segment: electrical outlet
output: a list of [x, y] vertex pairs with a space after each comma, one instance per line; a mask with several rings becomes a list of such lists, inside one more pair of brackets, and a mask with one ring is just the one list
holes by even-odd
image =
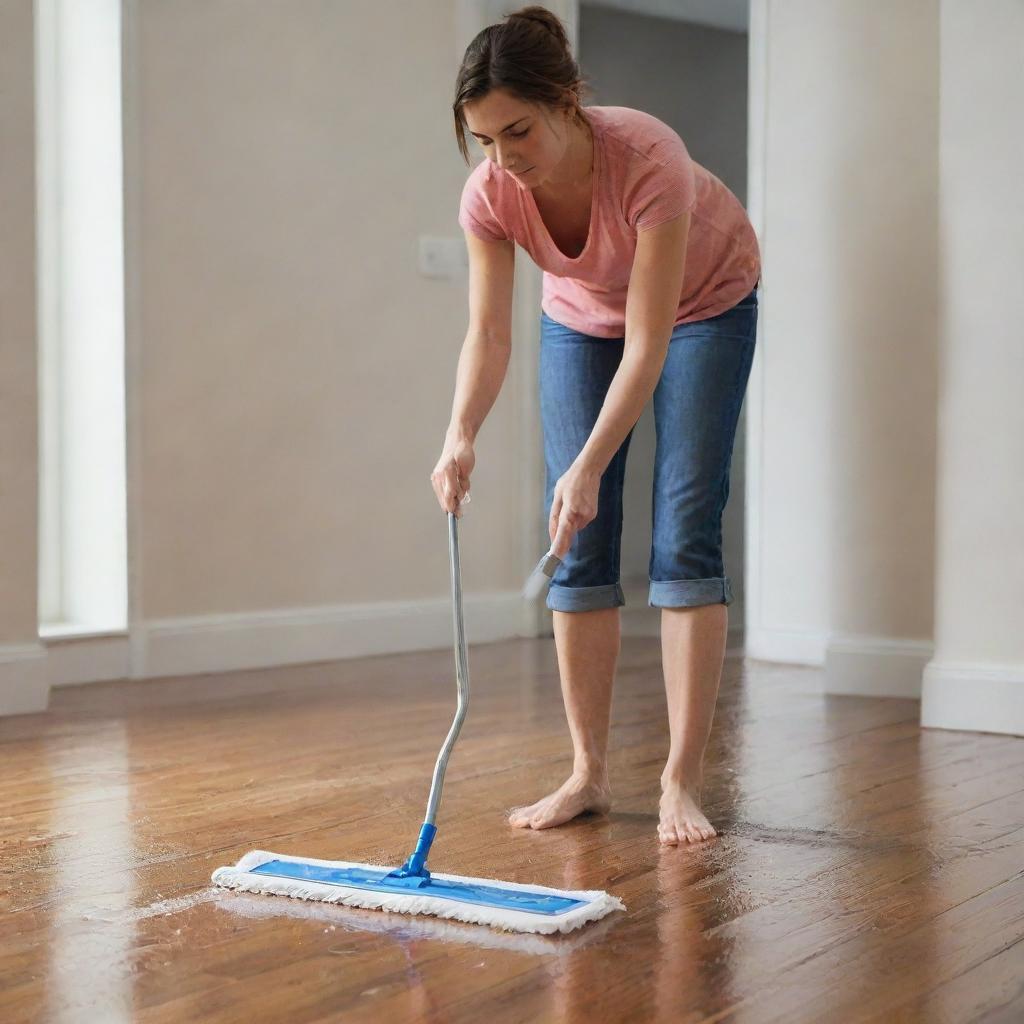
[[448, 238], [432, 236], [419, 236], [419, 271], [425, 277], [455, 279], [468, 275], [468, 253], [464, 238]]

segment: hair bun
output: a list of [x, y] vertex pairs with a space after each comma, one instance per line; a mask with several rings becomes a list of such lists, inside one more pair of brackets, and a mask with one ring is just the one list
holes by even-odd
[[555, 14], [546, 8], [538, 5], [531, 5], [505, 15], [507, 20], [518, 19], [529, 21], [539, 25], [551, 32], [559, 41], [563, 48], [567, 51], [569, 50], [569, 41], [563, 23]]

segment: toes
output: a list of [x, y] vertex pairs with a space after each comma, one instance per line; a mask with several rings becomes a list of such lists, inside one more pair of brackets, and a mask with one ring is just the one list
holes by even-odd
[[550, 817], [550, 813], [546, 807], [532, 809], [529, 819], [529, 826], [533, 829], [543, 828]]
[[658, 828], [658, 836], [660, 841], [667, 844], [678, 845], [689, 843], [697, 844], [716, 836], [716, 831], [708, 822], [675, 821], [660, 822]]
[[524, 827], [529, 825], [529, 820], [526, 813], [527, 808], [516, 808], [508, 815], [508, 823], [514, 827]]

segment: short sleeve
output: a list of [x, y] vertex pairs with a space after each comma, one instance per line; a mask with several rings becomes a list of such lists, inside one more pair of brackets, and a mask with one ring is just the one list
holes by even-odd
[[463, 188], [458, 217], [458, 222], [462, 228], [485, 240], [498, 241], [508, 240], [509, 236], [497, 217], [493, 203], [485, 191], [483, 179], [478, 167], [468, 178]]
[[676, 137], [661, 142], [646, 156], [639, 158], [638, 166], [627, 197], [627, 221], [634, 230], [649, 228], [668, 221], [696, 207], [696, 186], [693, 162], [681, 140]]

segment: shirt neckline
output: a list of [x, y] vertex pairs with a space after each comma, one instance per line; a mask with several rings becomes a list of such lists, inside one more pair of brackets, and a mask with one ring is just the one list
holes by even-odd
[[565, 263], [574, 264], [579, 262], [588, 254], [595, 234], [595, 223], [597, 212], [597, 203], [599, 176], [602, 162], [601, 132], [592, 113], [588, 119], [593, 134], [593, 159], [591, 203], [587, 239], [581, 252], [575, 257], [568, 257], [556, 244], [545, 223], [534, 198], [532, 190], [527, 189], [528, 200], [536, 217], [540, 230], [547, 245]]

